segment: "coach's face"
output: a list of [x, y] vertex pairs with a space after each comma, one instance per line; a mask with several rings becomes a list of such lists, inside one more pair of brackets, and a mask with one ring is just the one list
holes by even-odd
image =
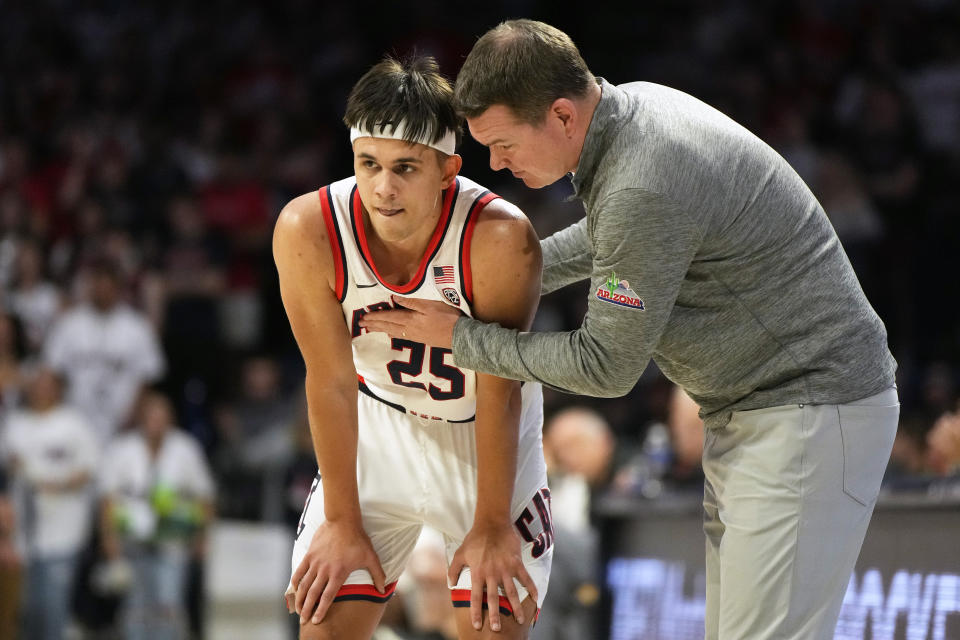
[[480, 115], [466, 120], [473, 138], [490, 149], [490, 165], [493, 170], [508, 169], [530, 188], [541, 188], [561, 179], [569, 170], [569, 144], [563, 121], [550, 110], [541, 124], [533, 125], [518, 119], [510, 108], [503, 105], [493, 105]]

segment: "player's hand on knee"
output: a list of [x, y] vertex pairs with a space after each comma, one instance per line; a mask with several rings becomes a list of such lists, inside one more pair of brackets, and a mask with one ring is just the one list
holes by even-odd
[[353, 570], [366, 569], [370, 573], [377, 591], [384, 594], [386, 578], [377, 555], [368, 537], [359, 524], [323, 522], [315, 533], [306, 554], [290, 580], [295, 589], [294, 607], [302, 625], [309, 621], [316, 625], [322, 621], [342, 585]]
[[448, 576], [451, 585], [456, 583], [464, 566], [469, 566], [471, 574], [471, 624], [479, 631], [483, 625], [482, 605], [484, 589], [487, 595], [489, 625], [493, 631], [499, 631], [501, 627], [499, 604], [499, 589], [502, 588], [519, 625], [525, 623], [521, 599], [514, 583], [514, 577], [525, 587], [535, 602], [537, 595], [536, 586], [523, 565], [520, 538], [509, 523], [501, 525], [474, 525], [453, 557]]

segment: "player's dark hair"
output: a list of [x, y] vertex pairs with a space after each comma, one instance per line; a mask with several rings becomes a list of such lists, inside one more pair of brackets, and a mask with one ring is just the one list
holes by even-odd
[[371, 68], [353, 87], [347, 101], [344, 123], [348, 126], [370, 131], [380, 131], [406, 120], [405, 137], [411, 142], [425, 138], [437, 143], [450, 129], [455, 132], [457, 146], [462, 140], [461, 120], [453, 105], [453, 91], [450, 81], [441, 73], [434, 57], [413, 55], [401, 61], [389, 56]]
[[558, 98], [581, 98], [586, 96], [590, 85], [596, 81], [575, 45], [566, 33], [548, 24], [526, 19], [505, 21], [489, 31], [479, 39], [467, 57], [456, 79], [455, 102], [459, 113], [468, 118], [479, 116], [491, 106], [500, 104], [510, 108], [516, 117], [524, 122], [535, 125], [542, 123], [551, 104]]

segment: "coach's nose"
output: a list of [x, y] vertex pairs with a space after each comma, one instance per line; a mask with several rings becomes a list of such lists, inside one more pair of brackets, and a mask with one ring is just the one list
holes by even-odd
[[502, 152], [496, 150], [495, 148], [491, 147], [490, 150], [490, 165], [492, 170], [497, 171], [508, 167], [508, 163]]

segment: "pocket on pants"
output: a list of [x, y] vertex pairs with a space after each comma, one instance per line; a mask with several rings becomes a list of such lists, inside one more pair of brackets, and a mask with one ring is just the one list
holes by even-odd
[[899, 405], [883, 407], [844, 405], [838, 405], [837, 409], [843, 449], [843, 490], [852, 499], [864, 506], [872, 505], [879, 493], [881, 483], [892, 449], [899, 413]]

